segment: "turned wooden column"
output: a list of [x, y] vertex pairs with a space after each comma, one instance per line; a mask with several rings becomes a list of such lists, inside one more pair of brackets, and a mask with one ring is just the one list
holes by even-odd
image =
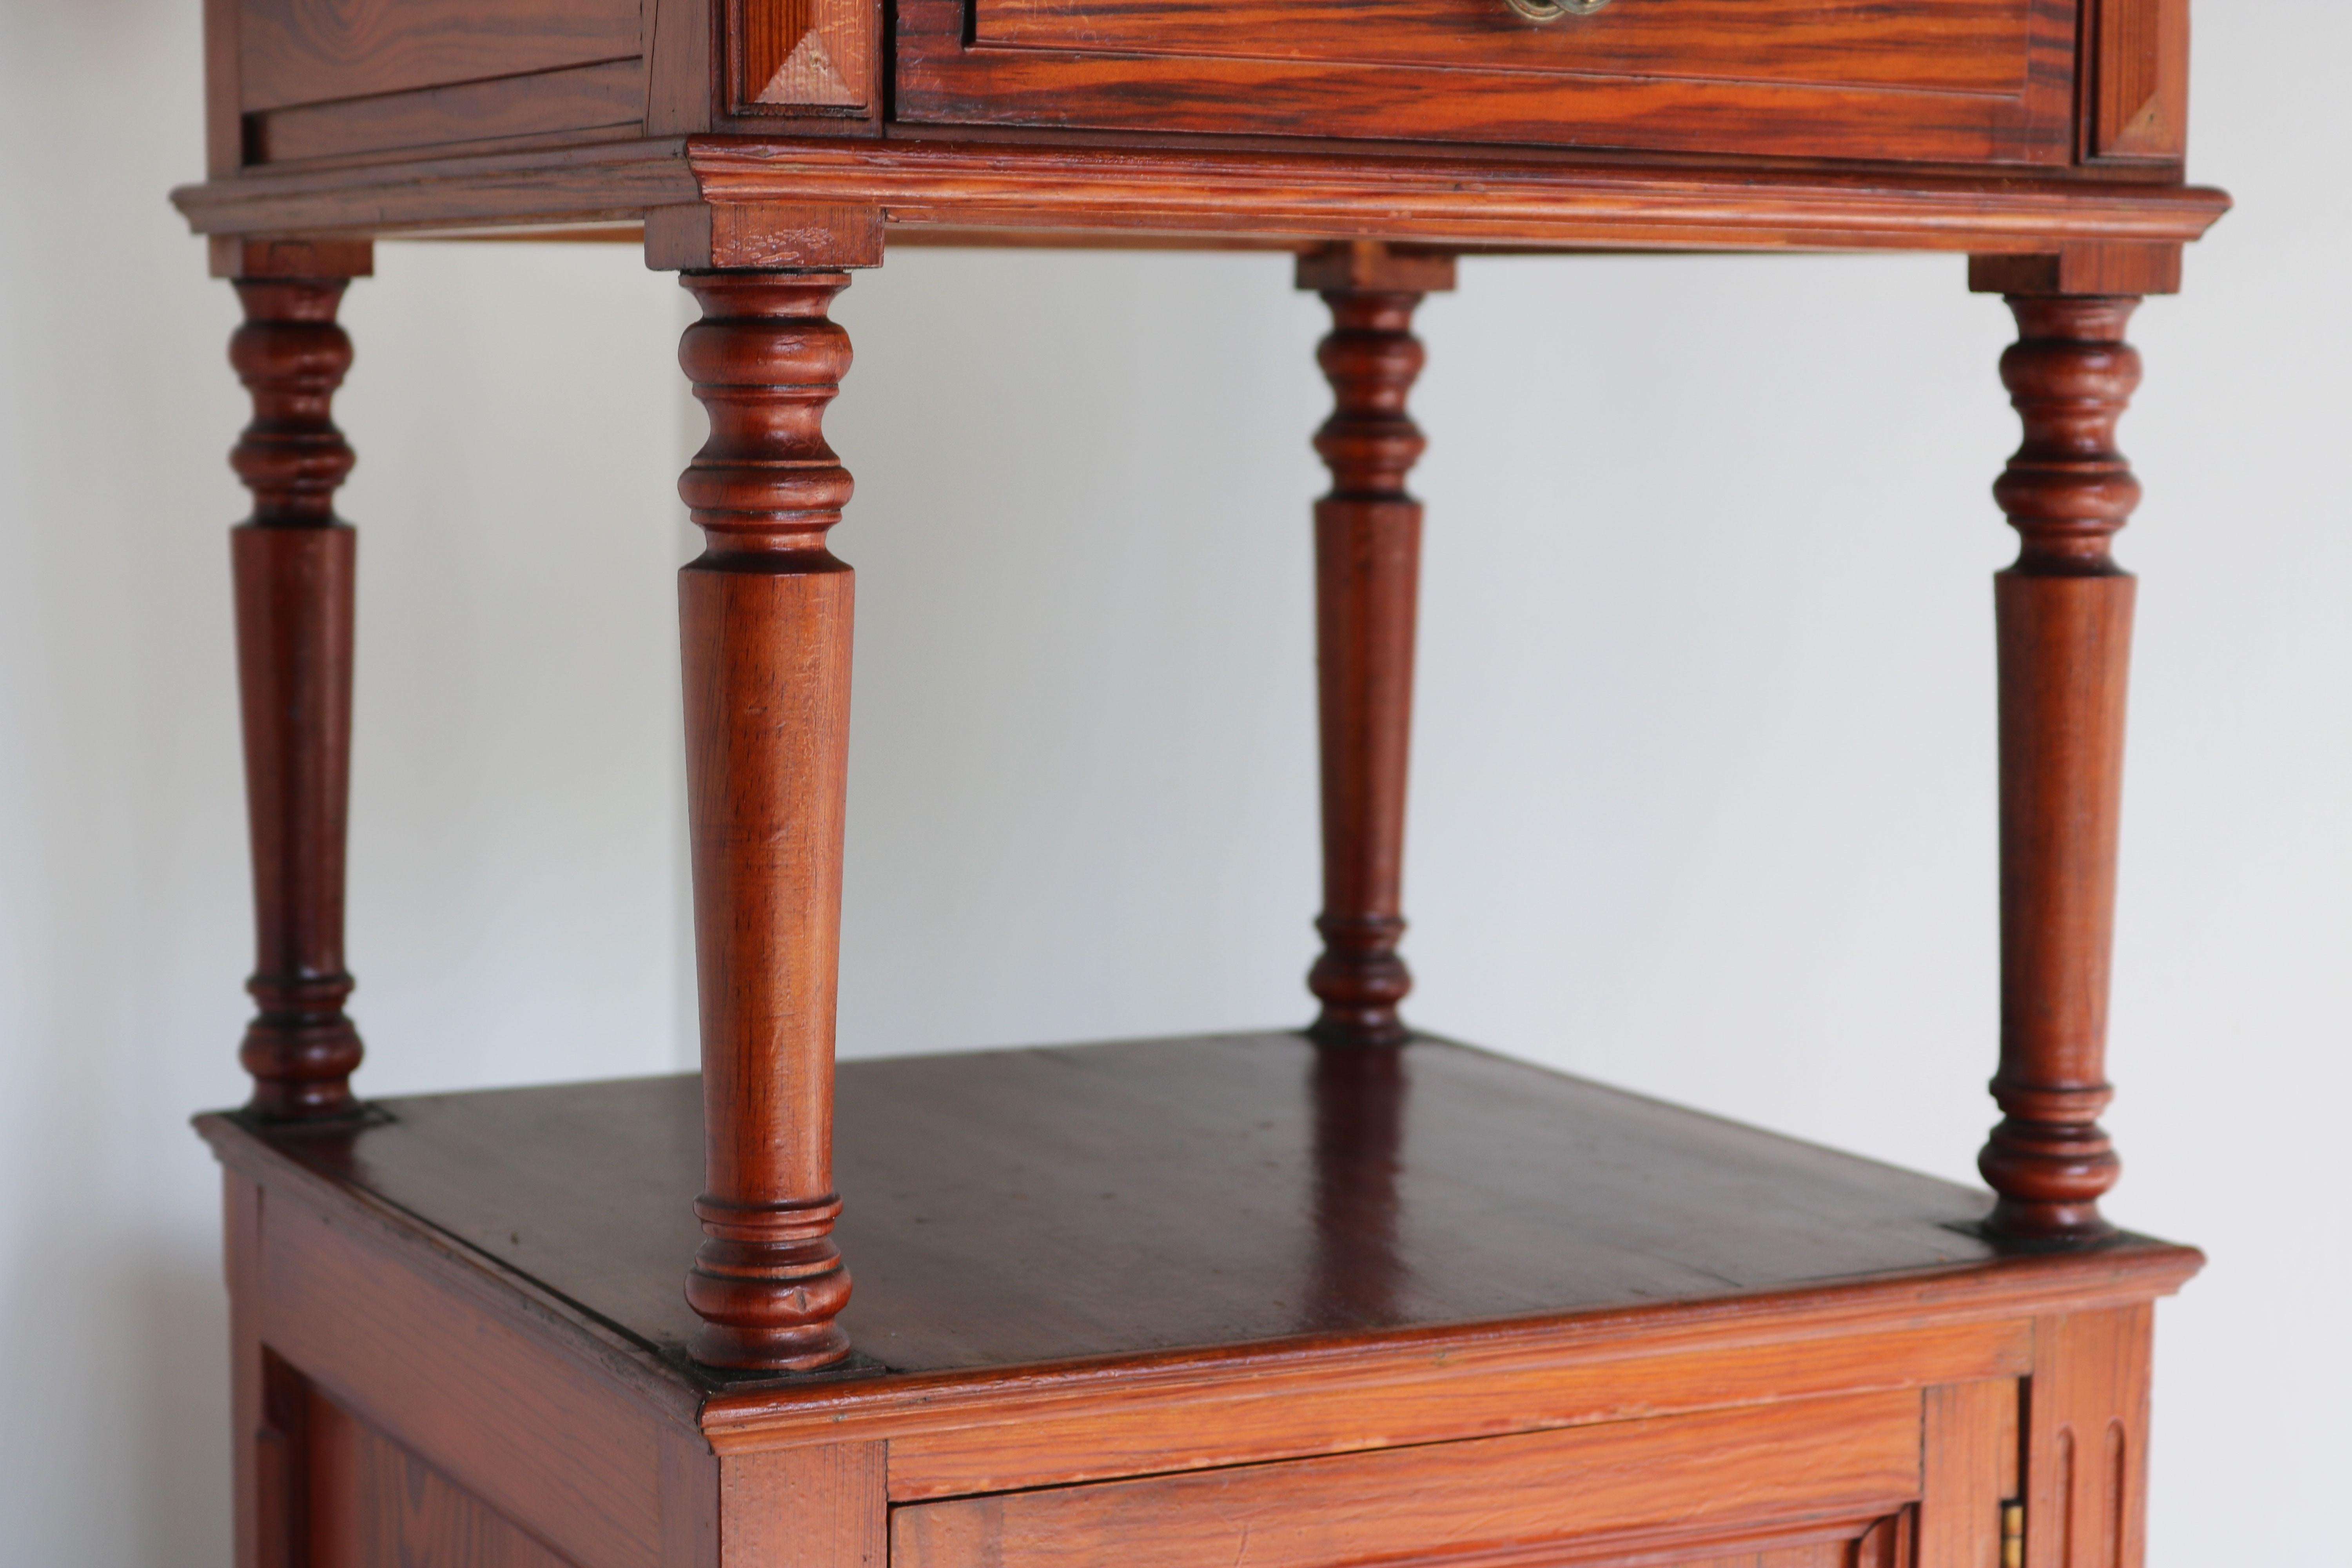
[[352, 344], [335, 317], [349, 278], [369, 272], [369, 246], [225, 243], [215, 259], [230, 274], [247, 319], [232, 336], [229, 359], [252, 397], [253, 417], [230, 456], [233, 468], [255, 497], [253, 515], [231, 532], [238, 663], [257, 930], [257, 964], [247, 986], [258, 1006], [239, 1054], [255, 1084], [247, 1112], [272, 1120], [333, 1119], [355, 1112], [349, 1079], [362, 1058], [362, 1040], [341, 1006], [354, 985], [342, 954], [352, 693], [355, 532], [333, 513], [333, 498], [355, 460], [331, 416], [331, 399], [352, 361]]
[[2114, 442], [2116, 425], [2141, 374], [2138, 355], [2123, 339], [2137, 297], [2011, 291], [2006, 298], [2021, 331], [2000, 367], [2023, 426], [2023, 441], [1993, 491], [2021, 542], [2018, 560], [1996, 576], [2000, 759], [2001, 1017], [2000, 1068], [1990, 1088], [2003, 1114], [1979, 1157], [1979, 1170], [1999, 1196], [1990, 1228], [2019, 1241], [2061, 1244], [2095, 1240], [2112, 1232], [2096, 1204], [2117, 1178], [2119, 1163], [2097, 1118], [2111, 1096], [2105, 1063], [2126, 684], [2135, 582], [2113, 562], [2110, 542], [2136, 507], [2141, 489]]
[[686, 732], [707, 1154], [707, 1189], [694, 1205], [704, 1231], [686, 1294], [703, 1321], [689, 1348], [699, 1362], [735, 1368], [807, 1368], [842, 1358], [849, 1343], [835, 1320], [850, 1296], [850, 1279], [829, 1234], [841, 1206], [831, 1186], [831, 1124], [854, 577], [825, 544], [853, 487], [823, 435], [822, 418], [851, 359], [848, 337], [825, 313], [849, 278], [839, 272], [740, 271], [686, 274], [704, 317], [685, 332], [679, 358], [709, 417], [710, 435], [678, 485], [707, 547], [679, 575]]
[[1335, 394], [1335, 409], [1315, 437], [1315, 447], [1332, 473], [1332, 489], [1315, 508], [1317, 620], [1324, 901], [1318, 926], [1325, 945], [1307, 979], [1322, 1007], [1309, 1033], [1326, 1046], [1391, 1046], [1407, 1038], [1397, 1010], [1412, 982], [1397, 949], [1404, 929], [1401, 891], [1422, 510], [1404, 482], [1426, 442], [1406, 409], [1409, 393], [1423, 363], [1423, 350], [1410, 327], [1423, 295], [1454, 286], [1452, 257], [1401, 252], [1369, 242], [1312, 254], [1298, 262], [1297, 285], [1319, 291], [1333, 315], [1333, 329], [1318, 347], [1318, 360]]

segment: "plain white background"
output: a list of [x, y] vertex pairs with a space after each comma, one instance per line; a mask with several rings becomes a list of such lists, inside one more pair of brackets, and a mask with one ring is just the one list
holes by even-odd
[[[2011, 547], [1985, 491], [2015, 435], [1994, 375], [2006, 312], [1965, 292], [1957, 258], [1475, 261], [1425, 313], [1428, 535], [1409, 893], [1418, 1022], [1537, 1059], [1965, 1180], [1986, 1122], [1995, 1018], [1990, 574]], [[1322, 318], [1277, 258], [904, 252], [844, 300], [859, 359], [830, 426], [860, 486], [835, 547], [862, 573], [841, 1043], [853, 1056], [1298, 1021], [1315, 898], [1307, 507], [1322, 477], [1305, 442], [1328, 399], [1309, 357]], [[234, 1100], [249, 940], [224, 531], [245, 502], [221, 461], [244, 410], [221, 353], [235, 308], [163, 199], [200, 170], [194, 0], [4, 0], [0, 16], [0, 1563], [192, 1565], [227, 1561], [226, 1375], [214, 1168], [184, 1118]], [[2317, 0], [2200, 9], [2195, 170], [2242, 203], [2136, 328], [2150, 377], [2124, 430], [2149, 497], [2121, 550], [2143, 578], [2114, 1018], [2120, 1220], [2207, 1247], [2211, 1268], [2160, 1313], [2152, 1563], [2341, 1563], [2352, 1236], [2338, 1201], [2352, 1027], [2352, 622], [2346, 489], [2347, 142], [2338, 102], [2352, 14]], [[362, 458], [341, 510], [362, 527], [351, 943], [372, 1093], [665, 1070], [686, 1064], [671, 571], [685, 545], [671, 487], [690, 424], [672, 358], [683, 297], [626, 248], [387, 246], [346, 309], [360, 358], [339, 411]]]

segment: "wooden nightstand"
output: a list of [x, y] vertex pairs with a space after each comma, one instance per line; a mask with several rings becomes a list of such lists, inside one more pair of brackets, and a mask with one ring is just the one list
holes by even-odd
[[[247, 308], [231, 353], [257, 410], [234, 461], [257, 500], [233, 548], [259, 937], [249, 1105], [198, 1122], [226, 1163], [241, 1563], [790, 1564], [810, 1568], [1337, 1568], [1381, 1561], [1483, 1568], [2136, 1568], [2142, 1552], [2151, 1310], [2201, 1259], [2100, 1219], [2117, 1164], [2098, 1125], [2131, 584], [2108, 552], [2138, 493], [2112, 435], [2139, 372], [2123, 328], [2227, 201], [2184, 183], [2186, 0], [210, 0], [208, 180], [174, 196]], [[2003, 1027], [1984, 1194], [1689, 1113], [1410, 1032], [1400, 889], [1418, 547], [1412, 315], [1467, 253], [1659, 248], [1953, 250], [2021, 326], [2000, 368], [2027, 434], [1994, 492], [2023, 545], [1999, 579]], [[820, 429], [851, 353], [828, 302], [890, 243], [1286, 248], [1336, 320], [1319, 354], [1338, 405], [1316, 439], [1334, 482], [1316, 509], [1325, 870], [1318, 1019], [1303, 1031], [833, 1065], [853, 574], [825, 546], [851, 488]], [[336, 305], [382, 236], [503, 233], [625, 238], [701, 301], [680, 355], [712, 431], [679, 487], [709, 546], [680, 576], [704, 1070], [701, 1077], [362, 1102], [341, 946], [354, 552], [331, 500], [352, 459], [329, 412], [351, 354]]]

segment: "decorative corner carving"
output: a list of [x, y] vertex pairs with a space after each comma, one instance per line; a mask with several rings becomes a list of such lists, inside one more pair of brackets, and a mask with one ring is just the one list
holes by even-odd
[[732, 18], [738, 74], [733, 109], [739, 112], [757, 112], [762, 109], [860, 109], [870, 102], [873, 73], [875, 14], [867, 0], [734, 0]]

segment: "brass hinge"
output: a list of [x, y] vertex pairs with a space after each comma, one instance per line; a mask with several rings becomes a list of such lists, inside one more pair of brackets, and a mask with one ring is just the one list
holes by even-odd
[[2000, 1512], [2000, 1568], [2023, 1568], [2024, 1509], [2021, 1501], [2011, 1500], [2002, 1502]]

